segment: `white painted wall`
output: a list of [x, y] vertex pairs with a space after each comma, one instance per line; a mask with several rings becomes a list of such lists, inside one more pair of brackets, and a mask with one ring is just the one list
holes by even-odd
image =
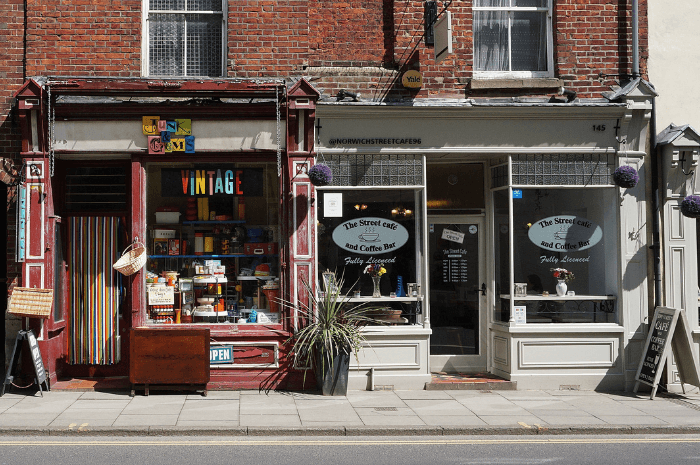
[[649, 79], [659, 94], [657, 98], [657, 127], [658, 133], [671, 123], [678, 125], [689, 124], [700, 131], [700, 95], [697, 91], [697, 81], [700, 76], [700, 31], [697, 26], [700, 22], [700, 2], [696, 0], [648, 0], [649, 42], [649, 57], [648, 61]]

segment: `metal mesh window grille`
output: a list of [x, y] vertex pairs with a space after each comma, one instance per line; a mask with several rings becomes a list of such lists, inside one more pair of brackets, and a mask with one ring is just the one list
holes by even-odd
[[385, 154], [375, 155], [335, 155], [325, 156], [324, 162], [330, 167], [333, 175], [331, 186], [423, 186], [423, 157], [419, 155], [391, 155]]
[[[218, 77], [222, 76], [223, 54], [222, 44], [224, 20], [221, 0], [149, 0], [150, 12], [148, 16], [149, 30], [149, 76], [172, 76], [195, 77], [201, 76]], [[208, 13], [190, 13], [199, 11]]]
[[494, 188], [506, 186], [508, 185], [508, 165], [501, 165], [491, 169], [491, 187]]
[[125, 168], [111, 166], [109, 167], [84, 167], [68, 169], [66, 174], [65, 191], [65, 209], [69, 212], [112, 212], [127, 211], [127, 176]]
[[575, 185], [579, 186], [598, 185], [612, 185], [611, 175], [615, 167], [615, 154], [520, 154], [512, 156], [512, 185]]

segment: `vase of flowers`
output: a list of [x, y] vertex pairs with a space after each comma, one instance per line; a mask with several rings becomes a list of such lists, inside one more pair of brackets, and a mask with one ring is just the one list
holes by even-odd
[[370, 264], [365, 267], [364, 272], [365, 274], [369, 274], [372, 278], [373, 284], [373, 292], [372, 297], [376, 298], [381, 297], [380, 286], [380, 280], [382, 275], [386, 273], [387, 270], [380, 264]]
[[553, 273], [553, 277], [558, 280], [556, 287], [556, 292], [558, 296], [562, 296], [566, 295], [568, 287], [567, 283], [575, 279], [574, 274], [570, 271], [566, 269], [562, 268], [552, 268], [549, 270]]

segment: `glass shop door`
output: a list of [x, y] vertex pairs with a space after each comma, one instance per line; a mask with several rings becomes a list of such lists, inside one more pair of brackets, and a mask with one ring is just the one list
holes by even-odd
[[428, 216], [429, 240], [429, 316], [432, 333], [430, 341], [430, 368], [432, 372], [452, 372], [473, 373], [486, 370], [486, 315], [484, 311], [486, 300], [485, 269], [485, 241], [484, 218], [480, 216]]

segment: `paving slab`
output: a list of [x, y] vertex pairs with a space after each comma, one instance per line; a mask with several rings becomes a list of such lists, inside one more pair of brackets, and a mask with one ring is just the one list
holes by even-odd
[[512, 401], [517, 400], [554, 400], [557, 398], [548, 392], [544, 391], [502, 391], [497, 394], [504, 398]]
[[656, 417], [647, 415], [616, 415], [613, 414], [609, 415], [594, 415], [609, 425], [666, 425], [670, 423]]
[[0, 427], [35, 427], [48, 426], [55, 420], [59, 413], [34, 413], [30, 414], [22, 413], [3, 413], [0, 417]]
[[492, 426], [506, 426], [524, 428], [536, 427], [536, 425], [545, 425], [546, 423], [540, 418], [534, 415], [526, 414], [519, 414], [511, 416], [497, 415], [478, 415], [478, 418], [482, 420], [486, 424]]
[[122, 410], [128, 406], [131, 400], [126, 399], [119, 399], [115, 398], [106, 400], [102, 399], [83, 399], [82, 397], [76, 401], [68, 408], [73, 409], [118, 409]]
[[459, 402], [475, 414], [480, 416], [485, 415], [527, 415], [529, 412], [525, 409], [502, 397], [501, 396], [482, 398], [478, 397], [468, 398], [456, 398]]
[[367, 426], [396, 426], [400, 427], [409, 426], [425, 426], [426, 424], [420, 417], [415, 415], [409, 416], [405, 415], [401, 416], [390, 416], [368, 415], [360, 415], [363, 424]]
[[559, 415], [537, 414], [538, 417], [547, 424], [553, 426], [558, 426], [603, 425], [608, 424], [604, 421], [591, 415], [567, 415], [563, 416]]
[[473, 415], [473, 412], [468, 408], [456, 400], [452, 399], [428, 400], [429, 399], [417, 400], [408, 399], [403, 401], [407, 404], [406, 405], [419, 415]]
[[161, 398], [157, 397], [152, 398], [148, 397], [136, 397], [124, 408], [123, 415], [175, 415], [179, 414], [185, 404], [186, 398], [169, 398], [165, 397]]
[[239, 413], [239, 401], [217, 400], [187, 400], [179, 414], [178, 421], [192, 420], [196, 420], [216, 422], [221, 421], [238, 421]]
[[243, 396], [240, 400], [240, 414], [282, 414], [282, 415], [297, 414], [296, 400], [292, 397], [287, 397], [273, 396], [275, 397], [260, 396], [256, 397], [252, 396]]
[[440, 400], [442, 399], [447, 400], [452, 399], [452, 396], [445, 391], [441, 390], [431, 391], [425, 391], [417, 390], [415, 391], [393, 391], [400, 399], [405, 400]]
[[303, 425], [300, 418], [297, 414], [291, 415], [284, 414], [276, 415], [265, 415], [245, 414], [241, 413], [239, 419], [240, 425], [245, 426], [264, 427], [262, 426], [279, 427], [299, 427]]
[[74, 418], [71, 416], [66, 416], [62, 414], [48, 426], [68, 429], [83, 430], [86, 428], [98, 426], [101, 427], [107, 427], [112, 426], [115, 421], [117, 416], [113, 418], [95, 418], [91, 419], [79, 418]]
[[79, 398], [79, 400], [124, 400], [131, 401], [132, 397], [130, 397], [128, 392], [124, 391], [90, 391], [86, 392], [83, 392]]
[[310, 422], [359, 422], [359, 417], [348, 401], [327, 403], [329, 402], [318, 402], [303, 400], [297, 400], [296, 404], [298, 409], [298, 413], [300, 418], [303, 423]]
[[348, 393], [347, 398], [351, 405], [356, 408], [375, 407], [406, 407], [405, 402], [398, 395], [393, 392], [369, 391], [366, 393], [362, 391], [356, 391], [351, 393]]
[[444, 415], [420, 415], [419, 417], [426, 425], [435, 426], [485, 426], [488, 424], [482, 419], [475, 415], [446, 416]]
[[134, 414], [126, 415], [122, 414], [117, 418], [113, 424], [114, 427], [141, 426], [176, 426], [178, 419], [178, 415], [174, 414], [164, 414], [160, 415], [144, 414]]
[[176, 426], [180, 427], [195, 428], [206, 428], [210, 429], [219, 430], [223, 428], [235, 428], [240, 426], [239, 421], [219, 420], [214, 422], [207, 420], [181, 420], [181, 419], [177, 421]]

